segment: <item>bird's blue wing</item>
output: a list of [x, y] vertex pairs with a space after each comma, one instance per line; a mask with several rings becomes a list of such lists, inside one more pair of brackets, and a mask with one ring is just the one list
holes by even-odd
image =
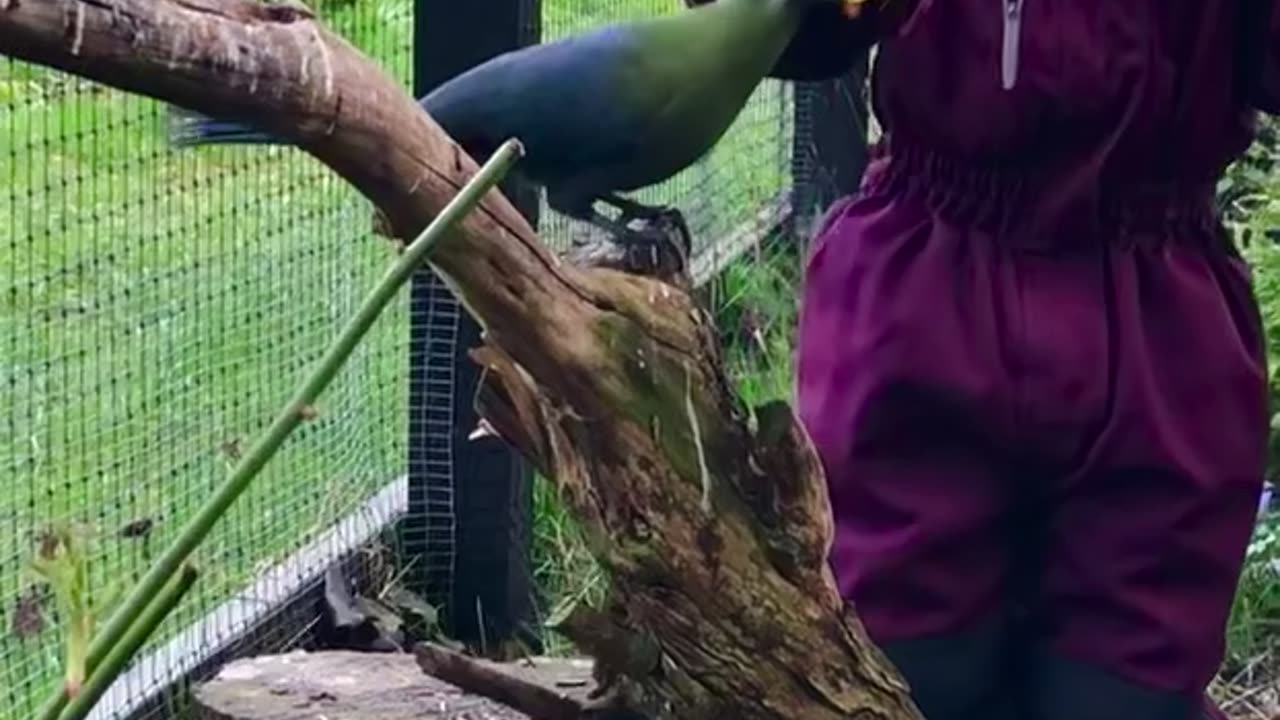
[[654, 111], [635, 100], [645, 95], [636, 91], [636, 83], [642, 82], [644, 55], [635, 35], [627, 26], [611, 26], [550, 44], [539, 45], [508, 53], [456, 77], [425, 97], [421, 104], [451, 136], [470, 151], [489, 152], [510, 137], [519, 138], [526, 146], [525, 172], [536, 180], [592, 163], [602, 163], [629, 153], [646, 130]]

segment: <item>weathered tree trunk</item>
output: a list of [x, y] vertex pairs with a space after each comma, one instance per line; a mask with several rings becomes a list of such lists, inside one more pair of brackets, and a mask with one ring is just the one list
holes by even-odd
[[[496, 191], [434, 253], [432, 261], [485, 329], [485, 344], [473, 356], [489, 370], [481, 408], [494, 427], [557, 483], [561, 496], [586, 530], [592, 551], [609, 572], [613, 591], [605, 608], [572, 612], [562, 629], [616, 678], [620, 698], [651, 717], [709, 720], [724, 717], [746, 720], [918, 719], [903, 682], [871, 643], [836, 591], [825, 560], [832, 530], [822, 471], [808, 439], [785, 403], [748, 411], [726, 384], [709, 320], [687, 293], [670, 284], [609, 270], [574, 268], [549, 252], [508, 202]], [[247, 0], [0, 0], [0, 53], [41, 63], [196, 110], [243, 117], [291, 138], [354, 185], [382, 212], [396, 236], [412, 239], [477, 168], [386, 74], [296, 5], [263, 5]]]

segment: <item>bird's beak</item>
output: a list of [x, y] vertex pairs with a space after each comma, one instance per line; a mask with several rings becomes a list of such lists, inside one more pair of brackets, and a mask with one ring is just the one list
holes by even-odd
[[489, 437], [500, 437], [489, 422], [481, 417], [476, 427], [468, 436], [468, 441], [474, 441]]
[[865, 0], [841, 0], [841, 5], [844, 16], [850, 19], [856, 18], [861, 12]]

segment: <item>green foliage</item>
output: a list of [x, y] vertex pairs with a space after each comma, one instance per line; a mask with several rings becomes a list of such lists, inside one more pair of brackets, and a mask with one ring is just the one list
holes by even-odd
[[[1269, 363], [1268, 372], [1271, 396], [1280, 399], [1280, 245], [1264, 238], [1245, 247], [1242, 251], [1253, 271], [1255, 292], [1258, 300], [1265, 336]], [[1280, 464], [1280, 433], [1273, 433], [1270, 445], [1268, 477], [1276, 477]], [[1278, 424], [1273, 417], [1273, 428]]]
[[1271, 512], [1259, 522], [1247, 552], [1227, 631], [1228, 654], [1224, 669], [1226, 675], [1248, 665], [1257, 658], [1269, 656], [1275, 651], [1280, 623], [1280, 517]]
[[[1280, 123], [1269, 118], [1262, 122], [1258, 140], [1244, 157], [1231, 167], [1219, 187], [1219, 202], [1227, 222], [1253, 272], [1254, 289], [1260, 307], [1269, 363], [1269, 379], [1272, 398], [1280, 398], [1280, 243], [1280, 168], [1276, 165], [1280, 154]], [[1275, 477], [1280, 466], [1280, 447], [1273, 436], [1269, 476]]]
[[[544, 622], [577, 603], [585, 603], [596, 607], [604, 598], [608, 582], [603, 570], [588, 550], [582, 530], [560, 501], [551, 482], [541, 477], [536, 477], [534, 486], [532, 555], [535, 582], [540, 594], [544, 611]], [[544, 639], [551, 654], [571, 653], [573, 649], [561, 636], [546, 632]]]
[[[125, 586], [118, 578], [108, 584], [106, 592], [98, 592], [96, 599], [90, 580], [90, 560], [93, 549], [93, 534], [87, 527], [60, 522], [39, 534], [29, 565], [31, 572], [43, 585], [34, 597], [41, 597], [46, 589], [52, 592], [64, 646], [64, 689], [68, 697], [78, 692], [89, 675], [89, 649], [98, 619], [108, 614], [117, 606]], [[38, 603], [31, 611], [41, 612]]]
[[[1270, 393], [1274, 409], [1280, 406], [1280, 341], [1280, 237], [1280, 123], [1270, 118], [1263, 118], [1258, 139], [1245, 156], [1231, 167], [1219, 187], [1219, 204], [1253, 271], [1254, 287], [1260, 309], [1268, 356]], [[1228, 627], [1228, 656], [1225, 666], [1226, 674], [1271, 656], [1276, 648], [1277, 627], [1280, 622], [1280, 513], [1265, 508], [1258, 522], [1249, 548]], [[1267, 476], [1272, 481], [1280, 472], [1280, 433], [1274, 432], [1280, 425], [1273, 415]]]
[[788, 237], [763, 245], [752, 253], [731, 263], [710, 286], [710, 300], [725, 353], [726, 371], [748, 405], [754, 407], [776, 399], [790, 399], [792, 387], [792, 357], [796, 334], [801, 263], [796, 247]]
[[41, 537], [31, 563], [32, 570], [52, 588], [62, 622], [65, 649], [64, 668], [64, 685], [67, 696], [77, 693], [87, 676], [87, 658], [89, 643], [93, 633], [95, 614], [91, 606], [88, 576], [88, 558], [82, 547], [84, 534], [64, 525], [49, 530]]

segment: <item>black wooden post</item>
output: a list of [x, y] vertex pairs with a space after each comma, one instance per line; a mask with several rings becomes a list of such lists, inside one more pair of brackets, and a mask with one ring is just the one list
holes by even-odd
[[833, 201], [857, 190], [868, 159], [866, 142], [869, 114], [864, 90], [869, 58], [864, 54], [847, 75], [835, 80], [797, 83], [795, 89], [795, 124], [792, 165], [793, 181], [792, 201], [796, 234], [807, 241], [815, 224]]
[[[479, 328], [434, 273], [424, 269], [411, 284], [408, 470], [409, 505], [402, 538], [420, 591], [443, 610], [443, 622], [452, 636], [489, 652], [515, 638], [536, 646], [530, 627], [534, 604], [530, 557], [531, 472], [522, 460], [496, 438], [468, 439], [478, 422], [473, 403], [480, 370], [465, 354], [479, 342]], [[540, 0], [503, 0], [488, 2], [457, 2], [453, 0], [414, 0], [414, 92], [420, 97], [450, 78], [498, 54], [539, 40], [540, 34]], [[536, 228], [539, 196], [512, 180], [501, 188]]]

